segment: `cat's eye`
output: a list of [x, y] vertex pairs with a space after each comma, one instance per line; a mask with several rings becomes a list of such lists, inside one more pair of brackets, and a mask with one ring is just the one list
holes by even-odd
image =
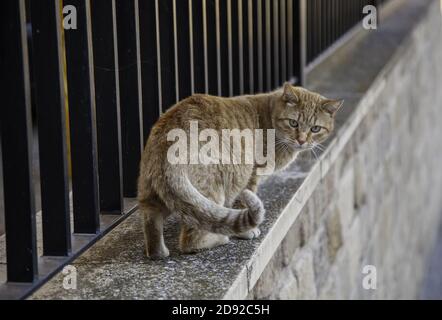
[[311, 127], [311, 132], [316, 133], [320, 132], [322, 128], [323, 127], [318, 126], [315, 126]]
[[294, 128], [297, 128], [299, 125], [297, 121], [292, 119], [289, 120], [289, 125]]

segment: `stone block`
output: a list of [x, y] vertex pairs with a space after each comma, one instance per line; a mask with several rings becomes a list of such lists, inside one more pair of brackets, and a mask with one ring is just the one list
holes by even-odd
[[282, 282], [281, 288], [275, 298], [285, 300], [293, 300], [298, 299], [298, 295], [299, 291], [298, 286], [298, 281], [291, 271], [289, 271], [284, 278], [281, 278]]
[[346, 170], [339, 182], [339, 184], [334, 191], [336, 200], [337, 208], [341, 216], [342, 229], [344, 233], [345, 233], [351, 223], [355, 213], [354, 202], [355, 197], [354, 194], [355, 190], [354, 183], [355, 183], [353, 166], [349, 166]]
[[[302, 229], [302, 222], [303, 220], [299, 217], [291, 227], [288, 232], [284, 239], [280, 245], [282, 258], [282, 264], [284, 267], [289, 265], [294, 256], [296, 251], [303, 247], [306, 241], [304, 237], [306, 237]], [[302, 216], [312, 214], [305, 209], [301, 213]]]
[[330, 262], [330, 254], [328, 253], [328, 249], [329, 243], [325, 226], [321, 226], [315, 236], [315, 241], [312, 245], [313, 251], [314, 271], [316, 282], [316, 286], [318, 290], [322, 287], [328, 275], [331, 263]]
[[253, 292], [253, 299], [269, 299], [278, 289], [276, 285], [281, 278], [281, 274], [284, 269], [283, 264], [283, 256], [282, 251], [279, 247], [278, 249], [262, 273], [260, 277], [254, 287]]
[[336, 208], [328, 216], [326, 222], [326, 230], [328, 242], [328, 251], [330, 263], [334, 262], [338, 251], [342, 245], [342, 233], [340, 216], [339, 212]]
[[317, 299], [317, 291], [316, 287], [315, 274], [313, 264], [313, 255], [310, 249], [303, 249], [297, 256], [294, 262], [293, 269], [294, 275], [297, 279], [298, 291], [298, 299]]

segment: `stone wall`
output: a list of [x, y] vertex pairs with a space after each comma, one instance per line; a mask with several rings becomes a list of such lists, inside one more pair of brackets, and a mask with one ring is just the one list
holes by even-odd
[[[344, 147], [322, 179], [264, 271], [248, 298], [297, 299], [378, 299], [417, 298], [426, 268], [426, 262], [436, 237], [442, 214], [442, 26], [438, 2], [434, 1], [423, 19], [397, 51], [387, 71], [372, 84], [380, 89], [375, 93], [366, 93], [373, 97], [364, 97], [367, 111]], [[376, 290], [363, 289], [363, 269], [367, 264], [376, 267], [377, 280]]]

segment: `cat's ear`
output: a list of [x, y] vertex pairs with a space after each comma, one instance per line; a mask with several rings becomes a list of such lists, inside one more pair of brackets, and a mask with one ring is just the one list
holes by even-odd
[[288, 82], [287, 81], [284, 85], [283, 90], [283, 95], [282, 97], [285, 102], [291, 103], [295, 104], [299, 102], [299, 98], [292, 85]]
[[323, 110], [329, 113], [333, 116], [335, 115], [337, 111], [341, 108], [344, 102], [344, 100], [326, 100], [322, 105]]

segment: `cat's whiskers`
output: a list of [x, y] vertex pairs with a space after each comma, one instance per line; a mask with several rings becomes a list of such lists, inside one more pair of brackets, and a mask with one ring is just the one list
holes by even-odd
[[284, 144], [283, 142], [283, 148], [284, 150], [282, 151], [287, 152], [289, 149], [289, 145], [286, 141]]
[[280, 140], [276, 142], [275, 146], [275, 150], [277, 151], [281, 151], [285, 152], [287, 150], [287, 146], [285, 141]]
[[286, 139], [286, 141], [290, 142], [296, 145], [297, 144], [299, 143], [295, 140], [288, 137], [284, 138]]
[[278, 151], [288, 152], [290, 148], [291, 149], [293, 149], [297, 146], [296, 145], [293, 140], [290, 139], [286, 137], [281, 137], [277, 136], [276, 138], [275, 149]]
[[316, 160], [320, 160], [319, 159], [314, 149], [315, 148], [310, 148], [310, 149]]
[[317, 149], [321, 151], [324, 151], [324, 148], [318, 145], [313, 145], [312, 147]]
[[316, 142], [316, 145], [320, 146], [321, 148], [325, 150], [326, 148], [322, 143]]

